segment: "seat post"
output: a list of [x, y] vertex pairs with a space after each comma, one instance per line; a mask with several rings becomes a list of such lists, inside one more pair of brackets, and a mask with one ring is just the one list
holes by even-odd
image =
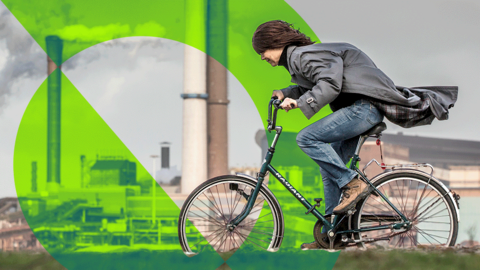
[[386, 124], [383, 122], [381, 122], [376, 125], [362, 134], [361, 133], [354, 156], [358, 156], [361, 148], [365, 141], [368, 137], [374, 137], [379, 138], [384, 130], [386, 130]]
[[357, 156], [359, 156], [359, 153], [362, 146], [368, 137], [367, 135], [361, 135], [358, 142], [354, 155]]

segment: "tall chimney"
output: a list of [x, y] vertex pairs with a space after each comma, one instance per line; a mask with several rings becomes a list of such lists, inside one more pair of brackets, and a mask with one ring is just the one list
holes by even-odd
[[207, 21], [207, 58], [207, 91], [208, 95], [207, 116], [208, 156], [208, 178], [212, 178], [216, 176], [228, 174], [228, 115], [227, 106], [229, 102], [227, 94], [227, 23], [228, 1], [220, 0], [208, 0]]
[[169, 169], [170, 168], [169, 164], [170, 156], [170, 143], [168, 142], [162, 142], [161, 144], [160, 142], [161, 148], [161, 156], [160, 154], [161, 160], [161, 168]]
[[31, 191], [33, 192], [37, 192], [37, 162], [33, 161], [31, 164], [32, 169], [31, 174]]
[[81, 155], [80, 158], [81, 171], [80, 180], [80, 184], [81, 188], [84, 188], [85, 184], [84, 182], [85, 178], [85, 161], [86, 157], [85, 155]]
[[194, 44], [198, 49], [186, 45], [184, 57], [184, 92], [181, 96], [184, 98], [183, 107], [183, 131], [182, 154], [182, 169], [181, 194], [188, 194], [199, 185], [203, 182], [207, 180], [207, 161], [206, 98], [208, 98], [206, 91], [206, 54], [200, 50], [205, 48], [205, 5], [204, 0], [186, 0], [185, 7], [186, 28], [185, 35], [185, 44]]
[[63, 41], [57, 36], [47, 36], [46, 39], [48, 63], [48, 109], [47, 132], [47, 191], [56, 191], [60, 185], [60, 146], [61, 138], [60, 134], [61, 128], [61, 74], [60, 67], [62, 60]]

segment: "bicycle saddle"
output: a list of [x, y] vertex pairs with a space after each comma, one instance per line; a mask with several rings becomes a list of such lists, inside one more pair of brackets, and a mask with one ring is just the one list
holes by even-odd
[[381, 122], [370, 129], [361, 135], [361, 136], [365, 136], [378, 135], [382, 132], [387, 128], [385, 123], [383, 122]]

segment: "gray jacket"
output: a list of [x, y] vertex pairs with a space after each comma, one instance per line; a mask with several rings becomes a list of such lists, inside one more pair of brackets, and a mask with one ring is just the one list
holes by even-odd
[[[306, 46], [291, 46], [287, 48], [287, 59], [288, 69], [292, 78], [290, 82], [297, 83], [281, 90], [285, 97], [296, 99], [298, 106], [305, 116], [309, 119], [322, 108], [336, 99], [341, 92], [359, 94], [373, 98], [378, 101], [409, 107], [417, 107], [424, 101], [409, 88], [397, 88], [391, 79], [381, 71], [367, 55], [353, 45], [346, 43], [317, 43]], [[448, 118], [448, 108], [452, 107], [457, 98], [458, 88], [450, 87], [443, 91], [435, 91], [438, 87], [434, 89], [421, 89], [428, 92], [428, 97], [433, 99], [430, 103], [430, 108], [437, 118], [442, 120]]]

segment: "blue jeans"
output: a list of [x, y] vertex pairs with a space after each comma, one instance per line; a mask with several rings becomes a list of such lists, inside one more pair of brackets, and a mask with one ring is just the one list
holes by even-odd
[[346, 165], [353, 155], [357, 146], [359, 135], [368, 130], [383, 120], [383, 114], [378, 111], [376, 107], [366, 100], [361, 99], [348, 106], [336, 111], [306, 127], [298, 133], [296, 140], [299, 147], [320, 166], [320, 172], [323, 180], [326, 211], [326, 214], [332, 214], [334, 208], [338, 205], [341, 193], [341, 188], [350, 182], [357, 174], [354, 170], [347, 168]]

